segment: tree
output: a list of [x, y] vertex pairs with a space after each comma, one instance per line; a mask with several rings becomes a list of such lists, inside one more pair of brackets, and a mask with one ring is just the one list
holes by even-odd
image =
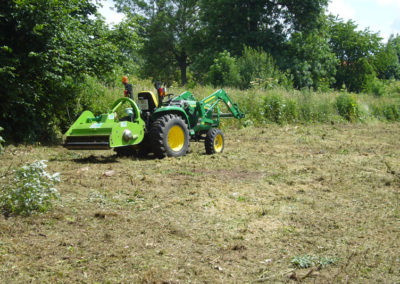
[[229, 52], [225, 50], [219, 54], [217, 58], [214, 59], [214, 63], [210, 66], [210, 70], [207, 74], [207, 81], [215, 86], [223, 87], [226, 86], [230, 86], [237, 87], [239, 84], [239, 73], [238, 68], [236, 64], [236, 58], [230, 56]]
[[161, 1], [147, 0], [115, 0], [119, 10], [124, 12], [130, 17], [134, 17], [141, 18], [144, 42], [141, 53], [145, 61], [144, 72], [144, 76], [150, 76], [157, 80], [166, 81], [171, 82], [174, 78], [175, 72], [178, 68], [180, 72], [180, 80], [182, 85], [186, 84], [187, 80], [187, 69], [191, 62], [196, 50], [196, 40], [198, 40], [199, 24], [198, 16], [199, 12], [198, 0], [165, 0]]
[[379, 79], [400, 79], [400, 65], [396, 50], [393, 42], [389, 39], [386, 45], [381, 48], [377, 53], [375, 57], [374, 63], [376, 72]]
[[400, 35], [394, 36], [392, 35], [389, 40], [390, 44], [393, 45], [393, 46], [396, 51], [399, 62], [400, 62]]
[[287, 49], [287, 66], [294, 78], [295, 87], [300, 88], [308, 87], [309, 88], [319, 89], [321, 88], [325, 89], [334, 84], [336, 71], [337, 60], [329, 44], [329, 35], [328, 26], [325, 17], [320, 17], [321, 25], [319, 29], [314, 29], [308, 32], [294, 32], [289, 40]]
[[373, 65], [374, 57], [381, 48], [381, 39], [377, 33], [372, 33], [367, 29], [361, 31], [357, 31], [357, 25], [351, 20], [344, 22], [337, 18], [331, 16], [329, 19], [330, 23], [330, 45], [338, 60], [337, 72], [336, 77], [336, 82], [335, 86], [340, 89], [344, 83], [349, 91], [361, 92], [367, 81], [375, 78], [374, 63]]
[[66, 1], [50, 0], [5, 0], [0, 3], [0, 41], [2, 45], [0, 53], [0, 125], [6, 125], [5, 135], [9, 141], [46, 141], [54, 134], [54, 129], [67, 124], [67, 119], [68, 106], [73, 107], [77, 94], [77, 83], [84, 74], [93, 74], [101, 77], [105, 72], [109, 72], [116, 60], [117, 48], [105, 39], [104, 34], [108, 31], [104, 23], [96, 17], [90, 18], [96, 14], [96, 6], [89, 0], [70, 0]]
[[315, 27], [316, 20], [323, 12], [328, 2], [327, 0], [307, 0], [303, 1], [289, 0], [252, 0], [248, 1], [232, 0], [201, 0], [201, 9], [202, 21], [206, 27], [207, 45], [212, 46], [212, 49], [219, 52], [225, 49], [229, 51], [234, 55], [240, 55], [243, 45], [255, 48], [261, 47], [262, 49], [275, 55], [280, 54], [282, 45], [290, 34], [295, 31], [306, 31]]
[[142, 59], [138, 51], [143, 47], [144, 42], [140, 35], [139, 35], [142, 28], [140, 24], [141, 19], [134, 17], [125, 20], [114, 26], [112, 30], [109, 33], [108, 40], [114, 44], [119, 50], [118, 55], [119, 55], [117, 63], [122, 70], [124, 74], [136, 73], [140, 71], [139, 67], [142, 63]]

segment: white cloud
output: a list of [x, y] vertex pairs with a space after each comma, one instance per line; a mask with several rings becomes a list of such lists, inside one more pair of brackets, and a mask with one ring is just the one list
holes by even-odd
[[400, 0], [377, 0], [378, 5], [380, 5], [385, 6], [383, 5], [391, 6], [395, 6], [400, 7]]
[[[354, 18], [355, 12], [355, 11], [351, 5], [343, 0], [332, 0], [329, 4], [328, 8], [328, 12], [336, 16], [337, 15], [345, 20], [349, 20]], [[391, 1], [389, 0], [377, 0], [380, 1]]]

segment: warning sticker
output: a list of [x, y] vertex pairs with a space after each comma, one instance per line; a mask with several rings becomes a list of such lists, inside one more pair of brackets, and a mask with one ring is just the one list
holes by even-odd
[[115, 116], [113, 115], [115, 114], [109, 114], [108, 117], [108, 119], [113, 120]]
[[125, 121], [126, 122], [122, 122], [120, 123], [121, 127], [127, 127], [127, 122]]
[[100, 128], [101, 127], [103, 123], [94, 123], [89, 127], [92, 128]]

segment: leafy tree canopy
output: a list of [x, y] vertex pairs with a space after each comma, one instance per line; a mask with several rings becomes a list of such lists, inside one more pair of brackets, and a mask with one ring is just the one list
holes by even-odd
[[357, 30], [357, 25], [351, 20], [345, 22], [334, 17], [329, 17], [330, 27], [330, 38], [329, 42], [332, 50], [335, 54], [338, 60], [336, 80], [336, 88], [340, 89], [344, 84], [349, 91], [361, 92], [368, 80], [374, 79], [375, 75], [374, 67], [373, 65], [374, 57], [382, 47], [381, 39], [377, 33], [372, 33], [367, 29], [360, 31]]
[[144, 39], [143, 47], [140, 52], [145, 61], [143, 75], [152, 77], [156, 80], [160, 80], [170, 84], [175, 77], [175, 70], [180, 69], [180, 80], [183, 85], [187, 82], [187, 68], [191, 63], [196, 50], [196, 46], [195, 42], [198, 37], [199, 27], [199, 22], [198, 17], [199, 11], [198, 0], [165, 0], [161, 1], [147, 0], [115, 0], [119, 10], [124, 12], [131, 17], [137, 18], [143, 28], [141, 35]]
[[83, 74], [92, 74], [101, 77], [116, 61], [116, 47], [107, 40], [106, 35], [108, 30], [103, 21], [96, 16], [96, 7], [90, 0], [70, 0], [66, 1], [50, 0], [5, 0], [0, 3], [0, 101], [0, 124], [5, 127], [5, 136], [15, 141], [44, 141], [48, 139], [54, 128], [66, 123], [66, 113], [68, 106], [72, 104], [76, 97], [77, 82]]

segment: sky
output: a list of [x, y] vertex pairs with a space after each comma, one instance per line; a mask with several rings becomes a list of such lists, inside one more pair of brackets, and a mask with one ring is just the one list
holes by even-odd
[[[372, 32], [379, 32], [380, 35], [386, 42], [392, 33], [393, 35], [400, 34], [400, 0], [331, 0], [328, 8], [328, 12], [338, 16], [346, 21], [351, 19], [358, 25], [360, 30], [363, 30], [367, 28]], [[112, 0], [102, 0], [103, 6], [100, 10], [100, 13], [105, 17], [108, 24], [117, 24], [123, 19], [124, 15], [112, 10], [113, 3]]]
[[353, 20], [359, 27], [359, 29], [363, 30], [367, 28], [372, 32], [379, 32], [380, 35], [386, 42], [392, 33], [393, 35], [400, 34], [400, 0], [332, 0], [328, 7], [328, 11], [333, 14], [336, 15], [345, 20]]

